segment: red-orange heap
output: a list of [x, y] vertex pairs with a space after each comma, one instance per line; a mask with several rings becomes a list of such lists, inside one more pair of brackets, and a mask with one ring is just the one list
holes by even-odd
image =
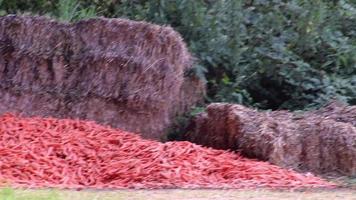
[[159, 188], [255, 188], [259, 187], [274, 188], [287, 188], [334, 187], [335, 185], [312, 175], [301, 174], [263, 162], [248, 159], [232, 152], [202, 147], [189, 142], [172, 142], [162, 143], [155, 141], [146, 140], [135, 134], [99, 125], [93, 122], [76, 120], [45, 118], [24, 118], [9, 114], [0, 116], [0, 179], [2, 183], [10, 184], [14, 187], [39, 188], [47, 187], [66, 188], [144, 188], [148, 189]]

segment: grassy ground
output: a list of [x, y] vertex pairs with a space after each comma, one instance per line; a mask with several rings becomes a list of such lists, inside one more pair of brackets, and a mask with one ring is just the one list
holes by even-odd
[[343, 189], [323, 190], [291, 191], [256, 190], [209, 190], [203, 189], [197, 190], [177, 189], [155, 190], [90, 190], [74, 191], [76, 190], [52, 190], [48, 189], [42, 190], [33, 189], [29, 190], [5, 188], [0, 188], [0, 200], [142, 200], [191, 200], [252, 200], [277, 200], [281, 199], [290, 200], [332, 200], [336, 199], [347, 200], [356, 200], [356, 178], [345, 177], [333, 178], [332, 176], [328, 179], [343, 186]]
[[94, 191], [88, 190], [84, 191], [62, 190], [24, 190], [2, 189], [0, 192], [0, 200], [142, 200], [140, 199], [149, 200], [185, 200], [189, 199], [194, 200], [233, 200], [277, 200], [281, 199], [292, 200], [324, 200], [326, 199], [331, 200], [335, 199], [350, 200], [356, 200], [356, 190], [348, 190], [318, 191], [293, 192], [281, 191], [257, 190], [177, 190], [126, 190], [104, 191]]

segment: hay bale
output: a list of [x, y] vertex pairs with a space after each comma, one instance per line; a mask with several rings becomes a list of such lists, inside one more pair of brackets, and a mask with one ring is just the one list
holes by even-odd
[[[204, 92], [204, 86], [201, 81], [193, 77], [188, 77], [183, 74], [192, 67], [192, 59], [180, 35], [171, 28], [146, 23], [120, 19], [110, 19], [100, 18], [85, 20], [72, 24], [62, 23], [42, 17], [8, 15], [0, 18], [0, 113], [9, 112], [17, 112], [27, 116], [37, 115], [42, 116], [51, 116], [61, 118], [77, 118], [91, 120], [106, 124], [133, 132], [138, 132], [147, 138], [160, 138], [170, 126], [173, 119], [187, 110], [201, 99]], [[185, 86], [190, 83], [189, 89]]]
[[208, 106], [206, 113], [202, 113], [194, 119], [190, 130], [185, 134], [185, 139], [203, 145], [221, 149], [231, 149], [240, 151], [246, 156], [263, 160], [268, 161], [279, 166], [317, 173], [335, 173], [356, 176], [356, 127], [354, 126], [356, 110], [355, 107], [347, 106], [339, 104], [332, 104], [321, 110], [302, 113], [295, 113], [284, 111], [261, 112], [239, 105], [215, 103]]
[[351, 124], [356, 127], [356, 106], [348, 106], [345, 104], [341, 102], [336, 101], [332, 101], [324, 107], [318, 110], [310, 112], [313, 114], [321, 116], [328, 119], [334, 120], [338, 122], [350, 123]]

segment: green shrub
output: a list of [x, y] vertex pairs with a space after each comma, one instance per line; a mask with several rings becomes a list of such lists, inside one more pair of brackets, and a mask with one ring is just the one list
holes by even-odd
[[285, 1], [280, 0], [238, 1], [231, 0], [221, 1], [171, 1], [155, 0], [129, 7], [135, 12], [124, 11], [116, 16], [126, 15], [130, 19], [143, 19], [162, 24], [171, 24], [182, 34], [192, 51], [200, 61], [195, 68], [197, 75], [208, 80], [208, 101], [215, 101], [236, 102], [265, 109], [289, 109], [293, 110], [315, 108], [332, 99], [338, 99], [353, 104], [355, 103], [356, 91], [355, 81], [356, 77], [356, 45], [355, 29], [356, 25], [355, 2], [318, 0], [314, 1], [299, 0]]
[[94, 7], [90, 6], [86, 8], [76, 0], [59, 0], [56, 13], [55, 13], [58, 18], [63, 21], [70, 21], [68, 22], [75, 21], [81, 19], [90, 18], [96, 16], [96, 12]]
[[[196, 75], [207, 81], [208, 88], [207, 95], [207, 102], [214, 101], [234, 102], [265, 109], [310, 109], [318, 107], [332, 99], [338, 99], [356, 105], [356, 0], [317, 0], [313, 1], [305, 0], [223, 0], [219, 1], [211, 0], [111, 0], [76, 0], [77, 10], [74, 5], [61, 10], [59, 1], [33, 0], [29, 1], [15, 0], [2, 2], [1, 10], [9, 13], [19, 11], [30, 11], [36, 13], [47, 13], [60, 18], [71, 21], [96, 14], [108, 17], [124, 17], [136, 20], [144, 20], [159, 24], [169, 24], [182, 34], [190, 49], [198, 60], [194, 69]], [[62, 2], [71, 0], [60, 0]]]
[[55, 1], [49, 0], [1, 0], [0, 8], [8, 14], [16, 14], [24, 12], [31, 12], [36, 14], [43, 15], [48, 13], [52, 13], [55, 9], [56, 11], [56, 6], [58, 2], [58, 0], [53, 0]]

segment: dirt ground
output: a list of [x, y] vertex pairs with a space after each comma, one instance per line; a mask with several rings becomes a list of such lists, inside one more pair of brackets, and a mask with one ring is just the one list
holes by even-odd
[[313, 191], [295, 192], [281, 191], [259, 190], [184, 190], [180, 189], [168, 190], [126, 190], [104, 191], [96, 191], [88, 190], [84, 191], [62, 190], [51, 191], [51, 190], [11, 190], [3, 191], [0, 194], [0, 199], [5, 200], [83, 200], [139, 200], [143, 199], [158, 200], [164, 200], [168, 199], [173, 200], [221, 200], [275, 200], [283, 199], [290, 200], [318, 200], [331, 199], [356, 200], [356, 190], [345, 190], [347, 189], [328, 191]]

